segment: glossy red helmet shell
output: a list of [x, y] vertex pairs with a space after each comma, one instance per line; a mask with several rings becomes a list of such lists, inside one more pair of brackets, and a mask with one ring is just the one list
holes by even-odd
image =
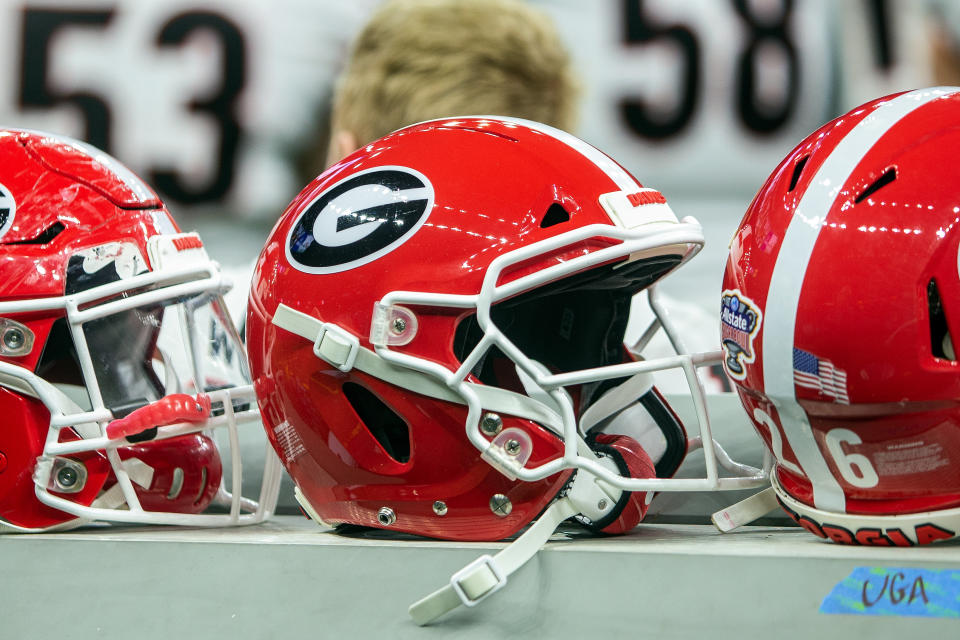
[[[678, 222], [660, 193], [644, 187], [608, 157], [571, 136], [535, 123], [498, 117], [462, 117], [428, 122], [400, 130], [355, 152], [310, 183], [289, 206], [271, 234], [257, 264], [250, 295], [247, 334], [251, 371], [268, 435], [303, 497], [305, 510], [327, 523], [373, 526], [450, 539], [491, 540], [510, 536], [528, 524], [563, 490], [572, 473], [558, 461], [575, 458], [553, 428], [570, 397], [566, 425], [613, 385], [603, 379], [537, 395], [530, 380], [544, 372], [580, 371], [632, 362], [622, 344], [631, 297], [692, 256], [703, 241], [696, 221]], [[659, 459], [658, 477], [670, 478], [688, 448], [682, 425], [648, 384], [642, 388], [670, 439], [668, 458]], [[506, 461], [530, 453], [524, 470], [554, 464], [555, 473], [515, 480], [480, 456], [492, 440]], [[653, 476], [653, 462], [623, 437], [609, 446], [625, 459], [626, 475]], [[636, 525], [646, 507], [641, 500], [613, 501], [630, 513], [609, 519], [613, 531]], [[483, 328], [489, 319], [504, 330]], [[501, 402], [495, 412], [487, 400]]]
[[[140, 290], [123, 291], [123, 280], [135, 283], [137, 274], [157, 275], [150, 285], [157, 293], [171, 283], [162, 281], [161, 258], [172, 265], [188, 254], [198, 269], [209, 267], [210, 296], [218, 295], [218, 269], [208, 259], [196, 234], [182, 234], [155, 193], [115, 159], [81, 142], [58, 136], [21, 130], [0, 130], [0, 309], [0, 412], [5, 418], [0, 444], [0, 525], [27, 532], [72, 526], [94, 519], [115, 519], [148, 522], [154, 512], [162, 514], [157, 522], [177, 523], [180, 515], [204, 512], [221, 489], [221, 460], [212, 439], [195, 433], [152, 440], [150, 434], [115, 445], [118, 457], [111, 463], [106, 447], [86, 444], [105, 440], [101, 426], [135, 408], [111, 403], [88, 371], [111, 366], [111, 355], [97, 351], [104, 346], [134, 350], [124, 335], [103, 330], [98, 336], [87, 331], [96, 322], [107, 328], [117, 315], [99, 314], [97, 308], [137, 294]], [[150, 368], [162, 346], [144, 314], [139, 366]], [[132, 468], [134, 457], [141, 473], [130, 473], [131, 486], [141, 504], [130, 508], [119, 490], [116, 468]], [[115, 397], [123, 393], [122, 381], [130, 376], [117, 365]], [[48, 455], [47, 450], [71, 443], [70, 453]], [[181, 267], [176, 278], [188, 283], [195, 277]], [[77, 335], [85, 335], [85, 348], [77, 350]], [[71, 313], [90, 319], [72, 322]], [[66, 426], [53, 423], [58, 419], [67, 419]], [[237, 342], [240, 363], [245, 358]], [[178, 255], [161, 255], [164, 248]], [[59, 500], [63, 509], [48, 504]]]
[[924, 543], [951, 537], [960, 531], [960, 368], [953, 346], [960, 335], [960, 277], [958, 271], [960, 196], [954, 173], [960, 164], [960, 96], [955, 88], [934, 88], [894, 95], [865, 104], [821, 127], [791, 152], [760, 189], [734, 237], [725, 272], [721, 313], [727, 372], [733, 379], [748, 414], [778, 460], [773, 484], [786, 511], [815, 534], [841, 542], [879, 545]]

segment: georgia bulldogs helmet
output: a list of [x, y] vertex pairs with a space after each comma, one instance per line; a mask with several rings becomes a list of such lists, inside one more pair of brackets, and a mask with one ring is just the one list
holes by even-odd
[[[244, 352], [220, 295], [229, 287], [195, 233], [181, 233], [154, 192], [115, 159], [81, 142], [58, 136], [18, 130], [0, 130], [0, 347], [0, 412], [4, 417], [0, 438], [0, 530], [29, 532], [68, 528], [95, 520], [203, 526], [253, 523], [269, 516], [276, 501], [280, 468], [270, 451], [259, 502], [242, 497], [238, 424], [258, 422]], [[227, 458], [220, 454], [227, 437], [230, 443]], [[214, 429], [226, 434], [218, 444]]]
[[786, 512], [814, 534], [842, 543], [873, 545], [917, 545], [950, 538], [960, 534], [960, 373], [953, 334], [960, 336], [960, 275], [958, 271], [960, 196], [955, 174], [960, 162], [960, 89], [947, 87], [912, 91], [872, 101], [824, 125], [796, 147], [776, 169], [754, 199], [732, 241], [724, 279], [721, 308], [725, 366], [754, 425], [777, 459], [772, 487]]
[[[540, 516], [509, 555], [479, 560], [440, 591], [412, 608], [414, 619], [425, 623], [460, 603], [474, 604], [504, 584], [505, 577], [533, 555], [561, 520], [576, 516], [595, 530], [618, 532], [632, 528], [645, 515], [650, 491], [741, 488], [761, 483], [760, 471], [733, 464], [712, 441], [701, 403], [701, 432], [708, 462], [706, 479], [671, 479], [688, 450], [698, 446], [653, 386], [650, 371], [682, 366], [700, 404], [704, 396], [694, 367], [711, 362], [710, 356], [684, 354], [660, 360], [634, 361], [622, 345], [631, 298], [692, 257], [703, 243], [701, 227], [692, 219], [677, 220], [661, 193], [643, 186], [607, 156], [572, 136], [536, 123], [499, 117], [466, 117], [437, 120], [402, 129], [353, 153], [308, 185], [290, 205], [269, 238], [256, 266], [249, 302], [247, 333], [251, 369], [268, 435], [294, 481], [299, 502], [314, 519], [332, 525], [364, 525], [454, 540], [495, 540], [512, 535]], [[682, 344], [663, 313], [659, 318], [682, 353]], [[718, 457], [734, 477], [719, 478]]]

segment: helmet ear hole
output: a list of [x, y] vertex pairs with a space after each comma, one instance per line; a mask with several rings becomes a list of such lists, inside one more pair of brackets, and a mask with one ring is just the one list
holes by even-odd
[[363, 424], [390, 457], [400, 463], [407, 463], [410, 458], [410, 439], [408, 426], [401, 417], [388, 406], [375, 394], [361, 385], [351, 382], [345, 382], [342, 387], [344, 395]]

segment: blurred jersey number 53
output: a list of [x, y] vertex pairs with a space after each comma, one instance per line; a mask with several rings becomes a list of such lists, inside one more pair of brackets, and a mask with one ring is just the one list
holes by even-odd
[[[378, 1], [290, 0], [90, 0], [83, 2], [30, 0], [24, 4], [0, 1], [0, 39], [4, 58], [16, 64], [0, 65], [0, 123], [76, 135], [112, 153], [148, 179], [164, 198], [180, 204], [216, 208], [237, 216], [276, 215], [303, 180], [293, 172], [292, 154], [313, 141], [330, 87], [351, 38]], [[829, 118], [849, 100], [859, 102], [871, 96], [838, 96], [834, 89], [848, 78], [880, 78], [880, 84], [859, 91], [886, 93], [900, 88], [890, 70], [902, 66], [909, 43], [895, 31], [910, 23], [895, 14], [916, 3], [878, 0], [837, 3], [824, 0], [602, 0], [595, 2], [545, 1], [536, 2], [556, 20], [586, 85], [579, 133], [664, 190], [711, 193], [751, 193], [794, 141]]]
[[25, 3], [0, 2], [0, 41], [9, 64], [0, 66], [0, 121], [7, 125], [56, 131], [82, 138], [112, 153], [149, 180], [163, 197], [174, 202], [228, 210], [235, 215], [256, 215], [259, 208], [274, 214], [300, 186], [292, 172], [290, 156], [316, 128], [316, 113], [337, 69], [348, 38], [372, 6], [371, 0], [347, 3], [276, 0], [268, 3], [251, 0], [125, 0], [73, 2], [32, 0]]

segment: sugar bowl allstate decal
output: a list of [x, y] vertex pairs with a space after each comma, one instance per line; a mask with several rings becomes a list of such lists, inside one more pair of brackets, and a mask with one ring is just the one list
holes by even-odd
[[724, 366], [729, 376], [737, 380], [744, 380], [746, 376], [745, 365], [754, 362], [755, 354], [753, 343], [762, 323], [762, 313], [757, 305], [738, 290], [724, 290], [722, 294], [721, 307], [721, 339], [724, 352]]

